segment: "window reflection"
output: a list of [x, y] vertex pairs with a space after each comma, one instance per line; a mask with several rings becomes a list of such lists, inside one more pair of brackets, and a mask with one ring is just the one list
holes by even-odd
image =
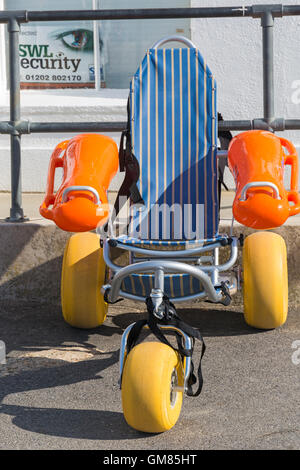
[[[71, 88], [94, 87], [95, 80], [93, 26], [93, 21], [82, 21], [66, 22], [34, 22], [21, 25], [20, 44], [20, 59], [22, 88]], [[97, 45], [100, 52], [100, 68], [101, 86], [111, 88], [128, 88], [130, 81], [147, 49], [160, 38], [170, 35], [181, 34], [190, 37], [190, 19], [154, 20], [129, 20], [99, 21], [99, 41]], [[6, 9], [47, 10], [62, 10], [93, 9], [93, 0], [28, 0], [6, 0], [4, 4]], [[165, 0], [163, 6], [161, 0], [151, 0], [151, 6], [147, 0], [98, 0], [98, 9], [159, 8], [190, 7], [190, 0]]]
[[55, 39], [61, 40], [64, 45], [69, 48], [73, 50], [88, 51], [93, 51], [93, 30], [82, 29], [78, 28], [60, 33], [55, 36]]

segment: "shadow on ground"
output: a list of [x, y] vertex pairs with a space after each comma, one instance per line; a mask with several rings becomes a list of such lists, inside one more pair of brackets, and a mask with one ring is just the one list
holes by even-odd
[[[0, 321], [1, 337], [6, 343], [8, 353], [17, 358], [28, 351], [43, 351], [48, 348], [84, 347], [89, 350], [100, 344], [104, 345], [104, 350], [91, 359], [67, 363], [63, 361], [49, 359], [47, 367], [33, 365], [36, 358], [32, 358], [33, 367], [29, 370], [20, 370], [16, 373], [0, 376], [0, 412], [13, 417], [11, 422], [20, 429], [45, 435], [78, 439], [103, 440], [115, 440], [144, 438], [149, 435], [131, 429], [126, 423], [122, 413], [116, 411], [87, 409], [42, 408], [3, 403], [4, 397], [30, 391], [37, 391], [76, 384], [93, 381], [95, 389], [101, 390], [102, 372], [118, 362], [120, 335], [129, 324], [144, 317], [145, 313], [137, 313], [135, 304], [123, 302], [121, 306], [112, 308], [107, 323], [94, 330], [81, 330], [72, 328], [63, 321], [60, 307], [51, 305], [42, 305], [34, 302], [25, 304], [20, 303], [2, 302], [0, 306]], [[214, 309], [210, 304], [198, 306], [194, 304], [191, 308], [178, 309], [178, 313], [184, 321], [201, 330], [204, 337], [217, 336], [249, 335], [259, 331], [246, 326], [241, 312], [227, 309]], [[26, 396], [21, 395], [21, 400], [26, 402]], [[117, 384], [117, 377], [114, 383], [114, 389]]]
[[124, 418], [122, 413], [102, 410], [91, 410], [43, 408], [38, 408], [9, 405], [3, 405], [0, 410], [6, 414], [13, 416], [12, 420], [13, 424], [24, 430], [41, 434], [76, 439], [103, 440], [116, 440], [146, 438], [148, 434], [138, 432], [129, 427]]
[[[243, 315], [240, 310], [216, 309], [212, 308], [210, 303], [207, 308], [202, 305], [198, 308], [194, 306], [190, 308], [177, 308], [177, 313], [180, 317], [184, 321], [195, 328], [199, 329], [204, 337], [208, 337], [246, 335], [252, 335], [256, 333], [263, 333], [265, 330], [254, 329], [246, 324]], [[146, 313], [144, 312], [139, 316], [135, 313], [127, 313], [119, 315], [114, 315], [112, 318], [113, 323], [121, 329], [125, 329], [130, 324], [136, 321], [137, 319], [146, 318]]]
[[68, 346], [75, 345], [90, 347], [95, 346], [89, 341], [93, 335], [109, 337], [115, 334], [121, 335], [123, 328], [106, 323], [95, 329], [76, 329], [64, 322], [60, 306], [36, 302], [26, 302], [14, 301], [9, 300], [0, 302], [0, 330], [1, 338], [6, 344], [7, 353], [13, 350], [18, 351], [26, 350], [30, 348], [35, 349], [48, 347], [51, 348], [67, 344]]

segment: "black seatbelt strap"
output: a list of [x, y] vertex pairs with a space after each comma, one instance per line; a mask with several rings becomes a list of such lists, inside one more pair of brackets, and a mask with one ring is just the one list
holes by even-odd
[[139, 164], [136, 158], [132, 152], [130, 126], [130, 112], [129, 99], [127, 105], [127, 128], [122, 133], [120, 141], [119, 156], [119, 166], [120, 172], [125, 172], [125, 176], [122, 184], [118, 192], [114, 208], [114, 217], [117, 216], [122, 207], [120, 204], [120, 197], [123, 196], [123, 205], [129, 197], [133, 204], [145, 204], [136, 183], [139, 179], [140, 173]]
[[[111, 217], [112, 224], [122, 208], [129, 198], [132, 204], [145, 204], [143, 199], [137, 186], [137, 182], [139, 179], [140, 173], [139, 164], [136, 158], [132, 152], [131, 144], [130, 123], [130, 111], [129, 100], [128, 98], [127, 107], [127, 128], [122, 132], [120, 141], [119, 152], [119, 168], [120, 172], [125, 172], [124, 179], [120, 187], [115, 201], [113, 213]], [[108, 230], [108, 222], [103, 229], [106, 231]]]
[[123, 181], [119, 189], [114, 206], [114, 219], [118, 214], [123, 206], [129, 198], [133, 204], [144, 204], [144, 202], [137, 187], [137, 182], [139, 178], [139, 165], [134, 155], [132, 153], [129, 155], [125, 155], [125, 161], [124, 165], [125, 171], [125, 176]]
[[[198, 380], [197, 390], [193, 391], [193, 385], [197, 384], [197, 379], [194, 370], [194, 364], [192, 359], [191, 362], [191, 369], [187, 384], [187, 396], [198, 396], [201, 392], [203, 385], [203, 379], [201, 363], [206, 347], [202, 336], [199, 330], [191, 327], [187, 324], [177, 315], [175, 307], [169, 300], [167, 296], [163, 296], [163, 301], [160, 307], [163, 312], [163, 318], [161, 319], [154, 314], [154, 306], [151, 297], [146, 298], [146, 302], [148, 313], [148, 319], [139, 320], [134, 325], [130, 331], [127, 340], [127, 354], [134, 347], [138, 340], [143, 327], [147, 325], [152, 333], [155, 335], [158, 340], [175, 350], [183, 357], [192, 357], [194, 350], [195, 339], [198, 339], [202, 344], [197, 374]], [[174, 326], [181, 330], [192, 338], [193, 347], [190, 350], [183, 347], [183, 340], [181, 335], [175, 332], [177, 341], [178, 349], [174, 348], [165, 336], [159, 326], [159, 325]]]

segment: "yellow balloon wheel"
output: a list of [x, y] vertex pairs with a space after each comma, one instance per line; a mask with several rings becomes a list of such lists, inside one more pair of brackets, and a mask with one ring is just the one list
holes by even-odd
[[61, 287], [61, 300], [63, 316], [66, 322], [75, 327], [82, 328], [93, 328], [102, 324], [106, 317], [108, 306], [103, 297], [100, 290], [105, 281], [105, 273], [106, 269], [99, 237], [97, 234], [89, 232], [72, 235], [69, 239], [65, 249], [62, 268]]
[[285, 323], [287, 317], [288, 307], [288, 284], [287, 261], [286, 247], [285, 242], [280, 235], [270, 232], [256, 232], [246, 238], [243, 249], [243, 278], [244, 284], [243, 288], [244, 298], [244, 314], [246, 322], [251, 326], [263, 329], [272, 329], [280, 326]]
[[179, 417], [182, 405], [183, 393], [178, 387], [183, 387], [184, 381], [183, 365], [179, 354], [170, 347], [160, 342], [145, 342], [139, 344], [132, 349], [126, 359], [123, 371], [122, 384], [122, 401], [124, 416], [128, 424], [135, 429], [145, 432], [152, 433], [157, 433], [166, 431], [173, 427], [177, 421]]

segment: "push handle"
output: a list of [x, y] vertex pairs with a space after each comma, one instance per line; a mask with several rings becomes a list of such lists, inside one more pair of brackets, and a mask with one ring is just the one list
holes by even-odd
[[187, 47], [196, 49], [196, 47], [192, 41], [188, 39], [183, 36], [177, 35], [171, 35], [173, 36], [168, 36], [157, 41], [152, 47], [152, 49], [155, 49], [160, 47], [166, 43], [169, 42], [179, 42], [185, 44]]
[[262, 181], [259, 181], [255, 182], [251, 182], [245, 185], [242, 190], [241, 193], [239, 200], [244, 203], [247, 199], [247, 192], [250, 188], [259, 187], [269, 187], [273, 190], [273, 194], [274, 198], [279, 199], [281, 199], [280, 196], [278, 187], [273, 183], [272, 182]]
[[69, 141], [69, 139], [58, 144], [51, 155], [48, 174], [46, 193], [45, 197], [40, 207], [40, 212], [42, 216], [48, 219], [53, 220], [53, 211], [48, 207], [53, 204], [55, 199], [54, 189], [55, 173], [57, 167], [63, 167], [64, 160], [61, 154], [66, 148]]
[[90, 186], [69, 186], [71, 187], [67, 187], [63, 192], [62, 197], [62, 203], [66, 202], [68, 198], [68, 194], [71, 192], [80, 191], [86, 191], [91, 192], [94, 196], [96, 205], [100, 205], [101, 203], [101, 201], [97, 190], [94, 188]]
[[298, 190], [298, 157], [297, 152], [295, 146], [288, 140], [280, 137], [281, 145], [289, 152], [285, 157], [284, 161], [284, 165], [291, 165], [291, 178], [290, 189], [291, 190], [287, 191], [288, 196], [288, 200], [295, 204], [289, 207], [289, 215], [292, 216], [298, 214], [300, 211], [300, 196]]

